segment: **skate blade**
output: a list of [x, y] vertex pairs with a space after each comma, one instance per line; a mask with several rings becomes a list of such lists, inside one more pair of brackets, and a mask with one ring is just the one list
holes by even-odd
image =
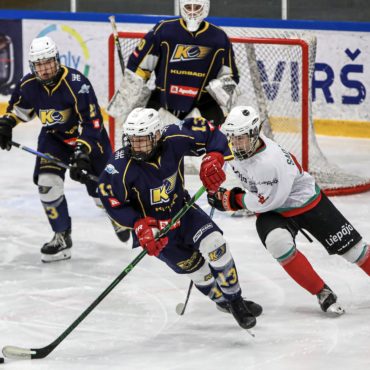
[[71, 258], [71, 253], [70, 248], [69, 248], [62, 251], [52, 255], [48, 254], [42, 254], [41, 257], [42, 262], [47, 263], [60, 261], [65, 260], [67, 260]]
[[246, 329], [246, 330], [251, 337], [254, 338], [255, 338], [255, 334], [253, 333], [254, 332], [249, 329]]
[[340, 305], [336, 303], [335, 303], [328, 307], [328, 308], [326, 312], [329, 316], [335, 317], [343, 315], [345, 312], [344, 308]]
[[246, 209], [241, 209], [243, 210], [234, 211], [231, 215], [231, 217], [250, 217], [255, 215], [255, 213]]

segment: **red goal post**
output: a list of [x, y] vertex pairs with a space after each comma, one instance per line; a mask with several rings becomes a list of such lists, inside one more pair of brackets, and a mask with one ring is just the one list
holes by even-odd
[[[318, 145], [313, 126], [313, 120], [311, 110], [311, 80], [313, 75], [316, 46], [316, 39], [312, 37], [304, 38], [292, 33], [270, 32], [265, 36], [239, 36], [239, 30], [229, 36], [233, 44], [236, 60], [240, 75], [240, 86], [244, 93], [243, 98], [246, 104], [258, 107], [261, 117], [265, 121], [264, 128], [264, 133], [275, 140], [295, 155], [301, 163], [303, 168], [313, 174], [319, 184], [328, 195], [344, 195], [370, 190], [370, 179], [364, 179], [358, 176], [345, 173], [338, 167], [328, 162]], [[108, 42], [108, 96], [110, 101], [115, 92], [116, 82], [120, 80], [118, 64], [113, 35], [110, 35]], [[124, 59], [126, 65], [129, 56], [139, 41], [146, 34], [134, 32], [118, 32], [119, 37], [122, 47]], [[116, 127], [114, 118], [109, 116], [109, 133], [113, 146], [117, 147], [121, 140], [120, 128]]]

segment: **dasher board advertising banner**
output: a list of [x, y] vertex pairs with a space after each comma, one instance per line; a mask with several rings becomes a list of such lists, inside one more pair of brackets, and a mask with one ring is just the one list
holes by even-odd
[[[370, 88], [370, 59], [370, 32], [361, 32], [354, 30], [339, 31], [341, 30], [296, 29], [300, 32], [309, 32], [317, 36], [317, 49], [315, 70], [312, 81], [313, 116], [318, 127], [332, 128], [340, 134], [339, 127], [346, 127], [345, 131], [350, 134], [355, 131], [354, 136], [361, 136], [370, 137], [370, 100], [368, 92]], [[88, 77], [91, 81], [102, 107], [106, 107], [108, 100], [108, 38], [112, 31], [109, 22], [102, 22], [59, 20], [42, 20], [24, 19], [23, 24], [23, 47], [26, 54], [23, 61], [24, 71], [28, 70], [27, 54], [30, 42], [35, 36], [50, 35], [56, 42], [60, 50], [61, 61], [68, 66], [78, 69]], [[147, 32], [155, 23], [129, 23], [117, 22], [118, 31]], [[279, 81], [274, 80], [275, 71], [271, 71], [267, 77], [267, 82], [272, 85], [278, 85]], [[287, 95], [286, 104], [295, 103], [289, 100], [293, 93]], [[116, 58], [116, 69], [119, 70], [118, 58]], [[228, 32], [228, 25], [221, 26]], [[321, 132], [330, 134], [330, 130]]]

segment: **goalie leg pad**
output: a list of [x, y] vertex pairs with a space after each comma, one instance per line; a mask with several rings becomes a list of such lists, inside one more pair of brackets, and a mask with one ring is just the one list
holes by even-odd
[[285, 228], [276, 228], [271, 231], [268, 234], [265, 241], [266, 248], [270, 253], [278, 262], [283, 264], [287, 262], [296, 252], [295, 242], [293, 237], [289, 230]]
[[173, 124], [181, 120], [177, 117], [173, 114], [167, 110], [163, 108], [158, 109], [158, 113], [162, 121], [165, 126], [168, 125]]
[[202, 115], [199, 109], [197, 108], [193, 108], [186, 116], [185, 118], [191, 118], [202, 117]]
[[121, 82], [120, 86], [109, 103], [107, 108], [107, 112], [112, 116], [116, 118], [120, 118], [121, 116], [126, 115], [133, 109], [137, 107], [145, 107], [148, 101], [152, 91], [148, 88], [144, 79], [135, 73], [128, 69], [126, 69]]

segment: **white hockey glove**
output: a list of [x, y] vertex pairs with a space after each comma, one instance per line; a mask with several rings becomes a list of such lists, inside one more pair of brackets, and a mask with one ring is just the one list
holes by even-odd
[[237, 84], [231, 77], [232, 76], [226, 75], [228, 76], [223, 76], [219, 78], [211, 80], [206, 87], [206, 89], [219, 105], [228, 113], [236, 102], [237, 98], [240, 94], [240, 90]]
[[145, 107], [149, 98], [151, 94], [151, 91], [148, 87], [144, 79], [139, 76], [135, 73], [128, 69], [126, 69], [119, 87], [109, 103], [107, 109], [108, 114], [116, 118], [120, 118], [123, 122], [122, 116], [127, 116], [134, 108], [139, 107]]

